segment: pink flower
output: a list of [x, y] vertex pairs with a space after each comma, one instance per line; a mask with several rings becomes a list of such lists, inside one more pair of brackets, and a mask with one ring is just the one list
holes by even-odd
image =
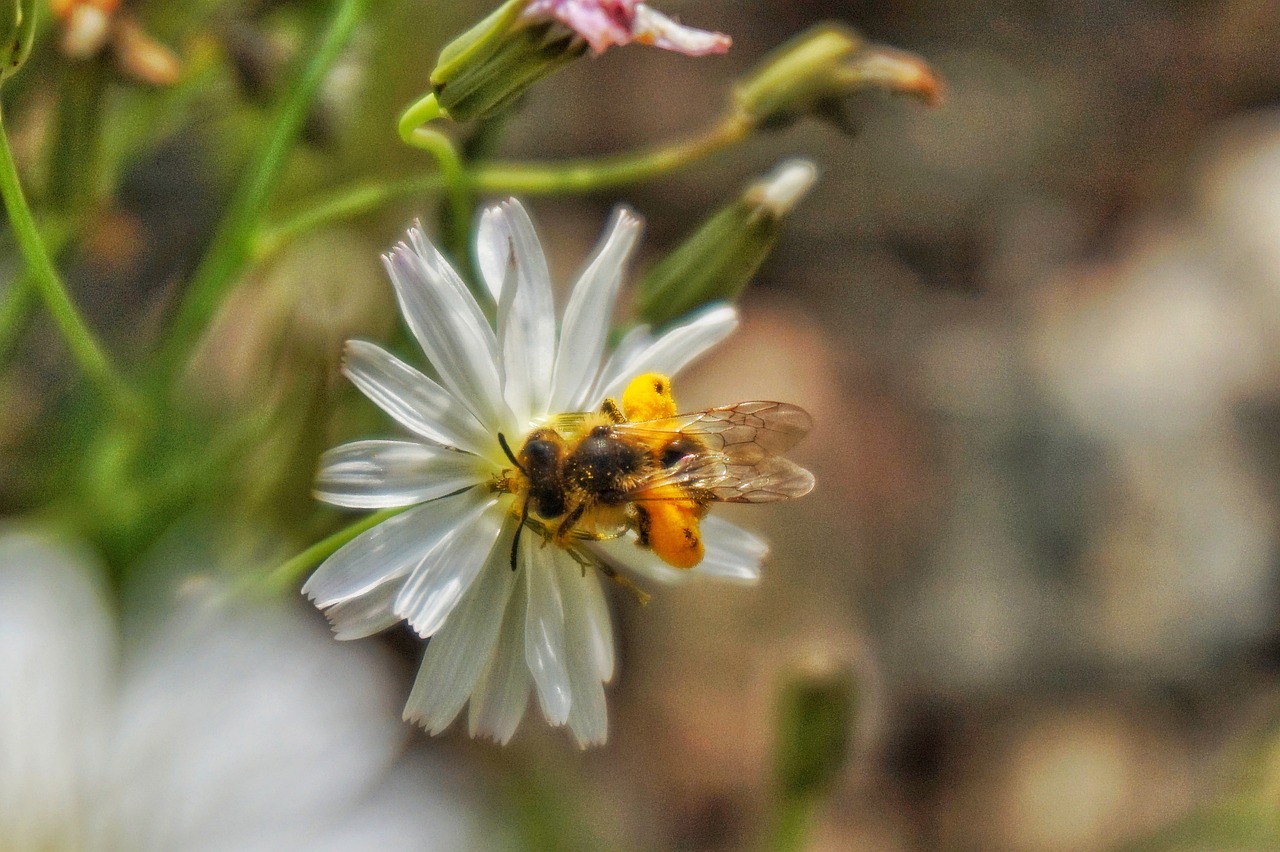
[[634, 0], [531, 0], [523, 13], [524, 20], [541, 20], [554, 19], [575, 32], [588, 43], [593, 53], [598, 55], [612, 45], [623, 45], [636, 42], [695, 56], [723, 53], [731, 46], [731, 38], [724, 34], [685, 26]]

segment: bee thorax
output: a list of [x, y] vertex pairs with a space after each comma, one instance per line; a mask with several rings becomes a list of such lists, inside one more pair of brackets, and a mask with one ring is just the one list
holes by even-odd
[[643, 448], [634, 446], [619, 439], [606, 427], [595, 427], [574, 449], [566, 459], [563, 469], [566, 483], [570, 488], [589, 493], [598, 502], [612, 504], [626, 502], [629, 491], [638, 476], [647, 470], [651, 462]]

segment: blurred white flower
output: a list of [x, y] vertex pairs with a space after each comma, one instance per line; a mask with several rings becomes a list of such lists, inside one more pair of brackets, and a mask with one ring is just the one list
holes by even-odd
[[634, 41], [693, 56], [723, 53], [731, 46], [732, 41], [728, 35], [685, 26], [634, 0], [530, 0], [523, 13], [525, 20], [554, 19], [575, 32], [588, 43], [593, 53], [598, 54], [614, 45], [622, 46]]
[[[452, 268], [417, 228], [384, 258], [405, 320], [440, 377], [439, 384], [370, 342], [351, 341], [344, 372], [364, 393], [417, 437], [412, 441], [368, 440], [341, 445], [325, 455], [316, 488], [318, 498], [340, 506], [371, 509], [414, 506], [351, 541], [322, 564], [302, 589], [327, 613], [340, 639], [364, 637], [405, 620], [429, 643], [404, 715], [437, 734], [450, 724], [469, 700], [469, 732], [507, 742], [523, 716], [532, 688], [552, 725], [568, 724], [580, 745], [604, 742], [607, 730], [603, 684], [613, 676], [613, 634], [599, 579], [562, 547], [549, 546], [530, 529], [521, 543], [519, 571], [511, 571], [512, 540], [521, 527], [513, 496], [489, 487], [510, 466], [497, 435], [522, 436], [557, 413], [596, 410], [606, 397], [618, 397], [631, 377], [652, 371], [672, 375], [726, 337], [738, 324], [734, 308], [716, 307], [654, 338], [645, 326], [630, 331], [601, 368], [610, 323], [626, 260], [640, 233], [640, 220], [620, 208], [571, 293], [559, 329], [547, 265], [530, 219], [518, 202], [509, 201], [487, 210], [480, 223], [477, 248], [480, 271], [497, 308], [496, 334], [481, 307]], [[693, 571], [739, 582], [755, 581], [766, 548], [758, 538], [718, 518], [702, 521], [706, 556]], [[682, 576], [628, 536], [592, 547], [592, 558], [668, 581]]]
[[134, 852], [368, 849], [378, 848], [457, 849], [467, 843], [467, 817], [441, 790], [441, 779], [425, 764], [403, 765], [387, 780], [403, 739], [391, 710], [393, 680], [374, 655], [332, 645], [313, 627], [280, 611], [228, 610], [205, 599], [175, 613], [136, 643], [122, 642], [87, 555], [37, 533], [0, 534], [0, 848], [7, 850], [130, 850]]

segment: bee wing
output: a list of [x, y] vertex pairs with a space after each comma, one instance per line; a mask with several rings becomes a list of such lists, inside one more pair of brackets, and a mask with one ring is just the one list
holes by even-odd
[[[719, 452], [686, 456], [674, 465], [656, 472], [630, 494], [629, 499], [637, 501], [651, 500], [696, 499], [743, 503], [776, 502], [802, 496], [812, 490], [816, 481], [810, 472], [787, 459], [776, 456], [765, 456], [752, 463], [741, 463]], [[682, 496], [674, 496], [668, 486], [681, 486]]]
[[786, 403], [767, 401], [749, 401], [658, 420], [621, 424], [616, 428], [641, 434], [676, 433], [694, 438], [708, 449], [723, 454], [731, 463], [751, 465], [767, 457], [781, 455], [797, 443], [812, 427], [812, 418], [807, 412], [797, 406]]
[[757, 503], [776, 502], [802, 496], [810, 492], [816, 483], [812, 473], [787, 459], [776, 456], [768, 456], [753, 464], [727, 464], [725, 472], [718, 482], [709, 486], [708, 491], [719, 501], [743, 503]]

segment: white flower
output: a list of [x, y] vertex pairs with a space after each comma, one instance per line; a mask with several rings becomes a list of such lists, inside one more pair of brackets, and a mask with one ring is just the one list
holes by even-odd
[[0, 848], [17, 852], [171, 852], [274, 852], [387, 848], [454, 849], [466, 842], [470, 827], [430, 765], [402, 765], [388, 778], [403, 738], [393, 714], [394, 679], [376, 655], [353, 648], [340, 649], [294, 613], [216, 606], [207, 596], [141, 631], [137, 642], [122, 641], [97, 582], [90, 557], [58, 541], [32, 533], [0, 534]]
[[[642, 223], [626, 209], [619, 209], [571, 292], [559, 328], [547, 265], [530, 219], [518, 202], [508, 201], [484, 212], [477, 240], [478, 265], [497, 310], [496, 333], [462, 280], [417, 228], [384, 258], [405, 320], [440, 377], [438, 384], [372, 343], [350, 342], [344, 371], [362, 391], [416, 437], [412, 440], [364, 440], [336, 447], [323, 458], [315, 493], [326, 502], [357, 508], [413, 507], [362, 534], [327, 559], [303, 589], [328, 614], [340, 639], [364, 637], [405, 620], [423, 637], [431, 638], [404, 715], [437, 734], [449, 725], [469, 700], [469, 730], [505, 743], [513, 735], [533, 690], [549, 723], [569, 726], [581, 746], [605, 741], [607, 728], [603, 686], [615, 671], [612, 629], [597, 571], [587, 570], [570, 553], [523, 528], [518, 571], [510, 570], [512, 539], [520, 525], [512, 496], [489, 487], [495, 476], [512, 466], [497, 440], [501, 432], [517, 449], [525, 435], [555, 414], [598, 409], [606, 397], [618, 397], [631, 377], [647, 372], [675, 373], [729, 335], [738, 322], [732, 307], [716, 307], [655, 337], [644, 326], [627, 333], [602, 368], [601, 363], [624, 268]], [[702, 524], [707, 557], [693, 571], [739, 582], [755, 582], [766, 547], [758, 538], [722, 520], [709, 516]], [[685, 576], [637, 546], [632, 535], [591, 546], [596, 558], [665, 581]]]

